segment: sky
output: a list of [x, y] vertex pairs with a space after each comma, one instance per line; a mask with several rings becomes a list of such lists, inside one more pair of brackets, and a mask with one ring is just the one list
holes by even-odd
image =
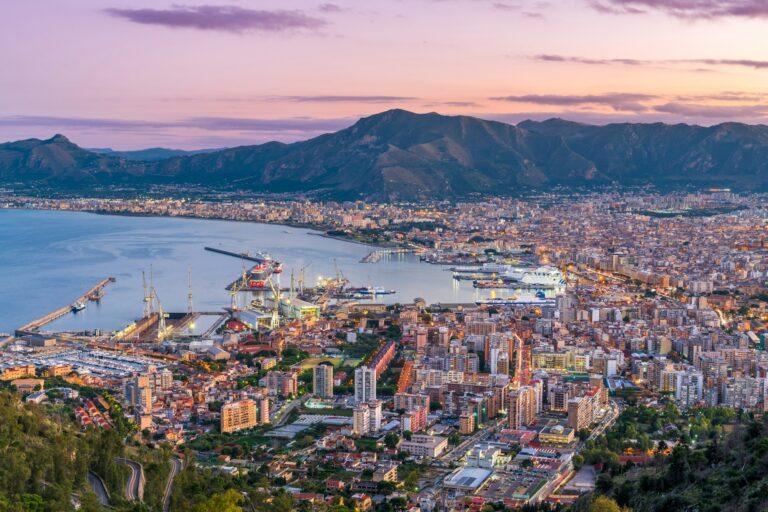
[[0, 76], [0, 141], [50, 137], [60, 132], [82, 147], [126, 150], [157, 146], [188, 149], [227, 147], [277, 140], [288, 142], [302, 140], [351, 125], [359, 118], [393, 108], [453, 115], [469, 115], [506, 122], [557, 117], [598, 124], [614, 122], [660, 122], [710, 125], [728, 121], [768, 124], [768, 0], [192, 0], [3, 0], [0, 4], [0, 47], [4, 48]]

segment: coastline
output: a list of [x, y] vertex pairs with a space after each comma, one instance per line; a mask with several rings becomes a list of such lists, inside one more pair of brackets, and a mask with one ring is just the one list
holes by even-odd
[[98, 210], [66, 209], [16, 207], [3, 207], [1, 210], [43, 211], [83, 213], [97, 215], [123, 217], [172, 218], [247, 223], [275, 226], [289, 227], [296, 229], [308, 229], [307, 234], [365, 246], [373, 248], [388, 249], [399, 247], [396, 245], [390, 245], [370, 243], [327, 234], [328, 227], [301, 223], [281, 222], [275, 222], [241, 219], [234, 219], [223, 217], [198, 216], [194, 215], [166, 215], [154, 213], [119, 212], [114, 211]]

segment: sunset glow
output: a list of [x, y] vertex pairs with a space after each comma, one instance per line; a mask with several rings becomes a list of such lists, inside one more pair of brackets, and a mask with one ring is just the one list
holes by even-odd
[[96, 0], [9, 0], [0, 5], [0, 42], [7, 48], [0, 83], [0, 141], [65, 134], [81, 146], [126, 149], [154, 146], [188, 148], [221, 147], [275, 140], [296, 141], [345, 127], [360, 117], [396, 107], [421, 112], [471, 115], [514, 123], [527, 118], [561, 117], [590, 123], [659, 121], [713, 124], [728, 121], [763, 123], [768, 113], [768, 50], [765, 44], [768, 8], [759, 1], [603, 0], [383, 0], [375, 1], [240, 0], [187, 2]]

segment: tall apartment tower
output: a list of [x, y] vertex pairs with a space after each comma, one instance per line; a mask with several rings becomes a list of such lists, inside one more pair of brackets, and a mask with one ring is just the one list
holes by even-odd
[[354, 382], [355, 392], [355, 403], [362, 403], [376, 400], [376, 372], [374, 369], [362, 366], [355, 370], [355, 378]]
[[151, 412], [153, 403], [152, 390], [148, 376], [142, 376], [138, 375], [125, 381], [125, 401], [127, 405], [135, 407], [140, 410], [146, 412]]
[[324, 363], [318, 365], [313, 368], [313, 393], [320, 398], [333, 398], [333, 366], [330, 364]]

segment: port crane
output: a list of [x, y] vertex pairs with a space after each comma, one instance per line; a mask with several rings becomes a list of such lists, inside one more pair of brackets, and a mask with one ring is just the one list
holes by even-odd
[[312, 264], [310, 263], [308, 264], [303, 266], [299, 271], [298, 286], [299, 284], [299, 295], [303, 294], [304, 290], [305, 282], [305, 270]]
[[233, 311], [239, 309], [238, 300], [238, 296], [245, 286], [247, 282], [247, 275], [245, 265], [245, 260], [243, 260], [242, 276], [239, 280], [234, 283], [230, 290], [230, 294], [231, 298], [230, 307]]
[[279, 286], [275, 284], [271, 276], [267, 280], [269, 283], [273, 296], [273, 303], [272, 314], [270, 324], [270, 329], [274, 330], [278, 328], [280, 324], [280, 290]]

